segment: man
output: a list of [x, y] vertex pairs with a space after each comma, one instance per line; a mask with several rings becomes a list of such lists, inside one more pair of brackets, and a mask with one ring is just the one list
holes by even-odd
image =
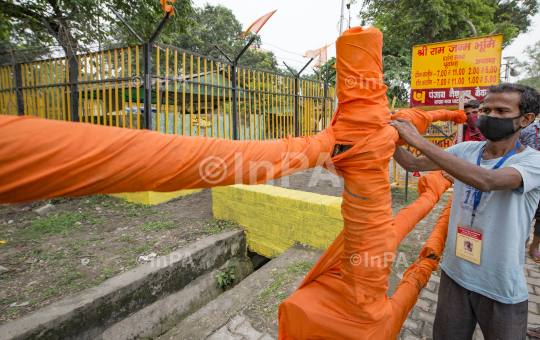
[[[479, 113], [479, 109], [481, 102], [477, 100], [472, 100], [464, 104], [464, 111], [467, 116], [467, 123], [463, 125], [463, 141], [485, 141], [485, 139], [478, 128], [474, 124], [478, 118]], [[453, 144], [457, 144], [457, 133], [453, 140]]]
[[[540, 145], [538, 141], [540, 138], [540, 122], [535, 122], [530, 125], [522, 130], [520, 134], [521, 143], [536, 150], [540, 150]], [[539, 249], [540, 241], [540, 202], [535, 214], [536, 221], [534, 227], [534, 234], [532, 243], [530, 244], [529, 251], [531, 257], [535, 262], [540, 263], [540, 253]]]
[[[471, 143], [465, 142], [443, 150], [423, 138], [409, 121], [400, 118], [391, 122], [405, 142], [423, 153], [426, 157], [417, 158], [400, 147], [396, 148], [394, 159], [409, 172], [438, 170], [442, 169], [455, 178], [455, 185], [444, 258], [441, 267], [442, 271], [433, 335], [434, 340], [447, 339], [455, 340], [470, 339], [478, 322], [486, 339], [526, 339], [528, 290], [523, 272], [524, 258], [524, 243], [530, 231], [530, 224], [540, 197], [540, 153], [519, 143], [519, 133], [521, 129], [531, 124], [540, 112], [540, 94], [530, 87], [516, 84], [502, 84], [491, 87], [482, 107], [482, 115], [475, 124], [488, 141]], [[471, 253], [463, 249], [465, 240], [472, 243]]]

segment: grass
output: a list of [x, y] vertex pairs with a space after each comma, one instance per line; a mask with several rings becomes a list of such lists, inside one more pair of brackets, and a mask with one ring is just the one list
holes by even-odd
[[135, 209], [131, 209], [127, 215], [129, 217], [134, 217], [139, 216], [142, 214]]
[[400, 205], [407, 205], [413, 202], [419, 197], [418, 192], [417, 190], [411, 189], [408, 190], [407, 200], [405, 203], [404, 198], [405, 200], [405, 189], [403, 188], [391, 188], [391, 196], [394, 198], [401, 198], [403, 201]]
[[179, 243], [178, 240], [175, 244], [165, 247], [162, 252], [165, 256], [166, 255], [170, 253], [178, 247]]
[[58, 293], [57, 289], [54, 287], [47, 287], [49, 288], [45, 288], [43, 292], [41, 294], [39, 298], [41, 299], [39, 300], [44, 300], [50, 297], [57, 295]]
[[60, 283], [65, 286], [72, 284], [75, 281], [84, 277], [84, 274], [82, 274], [74, 267], [70, 267], [72, 268], [65, 269], [67, 270], [63, 273], [57, 276], [57, 279], [60, 279]]
[[142, 204], [133, 202], [129, 202], [125, 201], [124, 202], [121, 206], [128, 211], [128, 216], [131, 217], [139, 216], [143, 215], [147, 215], [156, 214], [160, 212], [156, 210], [155, 211], [153, 206], [151, 205]]
[[75, 223], [77, 222], [81, 222], [89, 217], [87, 213], [62, 213], [57, 216], [53, 216], [32, 221], [29, 227], [25, 229], [17, 231], [13, 236], [17, 238], [38, 238], [44, 234], [57, 233], [62, 233], [65, 237], [70, 229], [80, 229], [80, 226]]
[[157, 240], [153, 240], [155, 241], [147, 242], [143, 243], [142, 245], [136, 248], [132, 249], [132, 253], [137, 254], [145, 254], [151, 250], [156, 242], [157, 242]]
[[264, 309], [263, 313], [265, 317], [271, 318], [272, 317], [277, 317], [277, 311], [280, 303], [288, 297], [284, 291], [285, 286], [293, 282], [296, 277], [300, 275], [305, 276], [314, 265], [312, 262], [302, 261], [288, 266], [281, 272], [274, 268], [269, 274], [274, 280], [269, 287], [264, 290], [264, 292], [258, 295], [258, 300], [260, 304], [266, 304], [270, 303], [271, 305]]
[[125, 254], [145, 255], [150, 252], [157, 241], [158, 240], [153, 240], [155, 241], [146, 242], [139, 246], [135, 248], [124, 248], [120, 250], [120, 253]]
[[117, 240], [119, 240], [123, 242], [132, 243], [134, 243], [136, 241], [134, 237], [133, 236], [129, 234], [126, 234], [124, 235]]
[[107, 221], [107, 218], [103, 217], [101, 217], [97, 219], [93, 218], [89, 218], [88, 221], [88, 223], [92, 225], [100, 225]]
[[20, 309], [20, 307], [14, 306], [16, 307], [12, 307], [7, 310], [6, 314], [9, 315], [17, 313]]
[[166, 222], [164, 221], [151, 221], [145, 226], [140, 227], [140, 230], [145, 231], [150, 231], [168, 229], [174, 229], [179, 227], [173, 222], [169, 221]]
[[413, 251], [416, 252], [417, 250], [418, 249], [414, 247], [406, 244], [401, 244], [397, 249], [398, 251], [405, 252], [409, 252]]
[[100, 271], [101, 277], [104, 281], [105, 280], [113, 276], [115, 270], [108, 267], [105, 267]]
[[130, 259], [125, 262], [125, 263], [127, 266], [131, 266], [136, 264], [138, 262], [134, 259]]
[[[13, 290], [13, 295], [2, 302], [4, 319], [11, 319], [27, 313], [30, 309], [44, 305], [72, 292], [98, 284], [116, 275], [120, 272], [139, 266], [138, 255], [147, 255], [154, 252], [165, 255], [169, 254], [185, 244], [209, 233], [217, 233], [234, 225], [228, 221], [212, 220], [201, 222], [181, 219], [181, 222], [173, 221], [174, 211], [164, 211], [153, 206], [129, 202], [105, 195], [96, 195], [78, 198], [48, 200], [57, 207], [49, 215], [41, 217], [34, 215], [24, 218], [30, 224], [23, 229], [14, 229], [9, 236], [14, 238], [8, 245], [22, 243], [26, 247], [16, 253], [13, 261], [22, 263], [29, 259], [29, 272], [46, 269], [51, 269], [49, 277], [53, 282], [49, 285], [43, 285], [39, 282], [26, 288], [22, 285]], [[14, 288], [14, 280], [19, 276], [3, 274], [0, 280], [0, 290], [9, 287]], [[162, 234], [176, 234], [171, 236], [186, 238], [179, 241], [171, 240], [164, 244], [156, 245], [161, 239]], [[122, 256], [118, 260], [101, 257], [101, 253], [104, 249]], [[11, 309], [7, 301], [12, 299], [20, 303], [29, 301], [29, 305], [25, 307], [16, 306]], [[89, 254], [98, 256], [90, 257], [91, 265], [81, 267], [81, 258]], [[184, 223], [192, 228], [183, 230]], [[1, 207], [0, 212], [11, 208]], [[95, 227], [99, 225], [106, 228]]]
[[204, 223], [202, 230], [202, 232], [208, 233], [211, 234], [216, 234], [221, 232], [222, 231], [235, 225], [234, 223], [228, 221], [215, 219], [213, 219]]

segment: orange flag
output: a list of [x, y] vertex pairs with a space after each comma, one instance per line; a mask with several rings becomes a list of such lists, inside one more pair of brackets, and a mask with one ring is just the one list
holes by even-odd
[[253, 33], [257, 34], [260, 30], [270, 18], [277, 10], [276, 10], [264, 15], [258, 19], [251, 25], [248, 28], [243, 35], [238, 37], [242, 38], [246, 36], [248, 32], [252, 31]]
[[172, 4], [167, 4], [170, 3], [175, 3], [176, 0], [160, 0], [162, 6], [165, 13], [171, 12], [169, 16], [170, 18], [173, 14], [174, 16], [174, 8]]
[[[323, 48], [323, 50], [318, 54], [318, 58], [315, 60], [315, 64], [311, 67], [314, 68], [320, 66], [327, 62], [328, 58], [327, 57], [327, 49], [328, 45]], [[315, 52], [313, 51], [310, 51], [306, 52], [306, 56], [309, 52]], [[314, 58], [317, 57], [316, 55]]]
[[307, 58], [311, 58], [313, 59], [323, 52], [326, 52], [328, 45], [325, 45], [325, 46], [315, 50], [310, 50], [305, 53], [304, 57]]

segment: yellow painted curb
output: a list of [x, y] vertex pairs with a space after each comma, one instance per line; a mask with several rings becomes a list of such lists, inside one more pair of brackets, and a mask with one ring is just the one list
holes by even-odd
[[202, 189], [188, 189], [172, 192], [156, 192], [152, 191], [129, 193], [125, 193], [111, 194], [110, 196], [122, 198], [130, 202], [134, 202], [143, 204], [154, 205], [172, 200], [179, 197], [188, 195], [202, 191]]
[[267, 257], [275, 257], [297, 242], [321, 249], [327, 248], [343, 228], [343, 219], [341, 213], [342, 198], [317, 194], [264, 185], [251, 186], [245, 185], [233, 185], [233, 186], [214, 188], [212, 189], [214, 217], [234, 222], [246, 227], [247, 242], [250, 249]]

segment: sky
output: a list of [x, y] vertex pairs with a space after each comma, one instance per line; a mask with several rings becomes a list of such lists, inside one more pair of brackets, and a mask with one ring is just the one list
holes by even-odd
[[[201, 7], [206, 3], [213, 5], [220, 4], [231, 9], [236, 17], [242, 24], [245, 29], [262, 15], [277, 9], [276, 13], [266, 24], [259, 33], [263, 42], [262, 48], [273, 51], [278, 59], [279, 64], [284, 68], [283, 61], [299, 70], [309, 60], [302, 57], [306, 51], [316, 49], [335, 42], [339, 34], [339, 24], [341, 12], [341, 0], [275, 0], [271, 1], [253, 0], [193, 0], [196, 6]], [[521, 60], [527, 60], [523, 52], [526, 46], [531, 45], [540, 40], [540, 13], [534, 17], [529, 33], [521, 35], [509, 46], [503, 52], [503, 57], [514, 56]], [[357, 15], [361, 9], [361, 0], [351, 6], [351, 27], [361, 25]], [[328, 58], [335, 56], [335, 45], [331, 45], [328, 49]], [[349, 14], [346, 7], [344, 14], [348, 21]], [[344, 29], [348, 28], [347, 21], [344, 21]]]

